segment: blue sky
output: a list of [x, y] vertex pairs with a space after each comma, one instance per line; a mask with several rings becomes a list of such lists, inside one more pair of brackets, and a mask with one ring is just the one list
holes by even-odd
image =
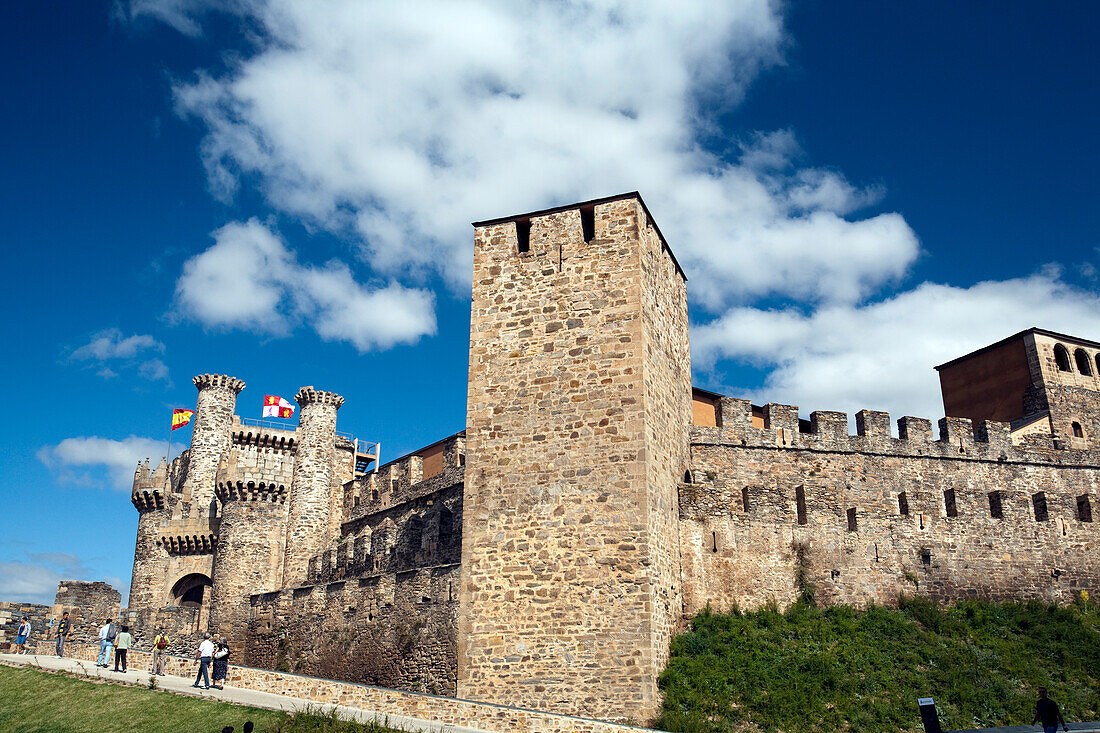
[[290, 397], [307, 383], [345, 395], [339, 428], [381, 443], [390, 458], [463, 428], [472, 221], [635, 189], [641, 191], [689, 275], [695, 382], [713, 390], [813, 409], [878, 409], [937, 418], [940, 407], [932, 365], [1034, 324], [1097, 339], [1099, 151], [1095, 45], [1100, 14], [1091, 4], [791, 2], [681, 3], [673, 13], [656, 3], [409, 2], [396, 6], [247, 0], [218, 4], [203, 0], [136, 0], [132, 2], [8, 3], [3, 6], [4, 172], [0, 184], [8, 278], [3, 290], [6, 408], [0, 420], [0, 496], [8, 518], [0, 546], [0, 600], [48, 600], [61, 576], [129, 583], [136, 515], [127, 494], [135, 460], [164, 451], [171, 408], [194, 406], [193, 374], [224, 371], [247, 381], [238, 413], [257, 417], [265, 392]]

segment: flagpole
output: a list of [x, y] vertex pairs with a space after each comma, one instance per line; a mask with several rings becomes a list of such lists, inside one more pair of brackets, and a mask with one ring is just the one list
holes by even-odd
[[170, 429], [167, 453], [165, 458], [166, 466], [166, 486], [170, 493], [171, 489], [171, 470], [170, 466], [171, 462], [170, 455], [171, 451], [172, 435], [175, 428], [173, 424]]

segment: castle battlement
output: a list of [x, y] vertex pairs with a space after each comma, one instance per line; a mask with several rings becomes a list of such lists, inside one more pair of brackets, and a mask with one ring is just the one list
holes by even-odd
[[230, 391], [235, 395], [243, 391], [246, 385], [244, 381], [227, 375], [219, 374], [202, 374], [194, 376], [192, 381], [196, 388], [200, 390], [215, 389], [225, 389]]

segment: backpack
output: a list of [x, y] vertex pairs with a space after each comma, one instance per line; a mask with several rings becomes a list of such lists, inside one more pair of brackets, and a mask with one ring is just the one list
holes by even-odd
[[168, 645], [168, 642], [166, 638], [162, 636], [159, 636], [156, 641], [156, 648], [160, 650], [166, 649]]
[[114, 623], [111, 623], [108, 628], [106, 640], [112, 642], [115, 640], [119, 633], [118, 628]]

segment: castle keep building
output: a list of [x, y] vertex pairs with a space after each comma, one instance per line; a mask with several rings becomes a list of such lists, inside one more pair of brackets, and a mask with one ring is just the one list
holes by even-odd
[[667, 660], [669, 640], [699, 609], [791, 602], [808, 593], [827, 603], [889, 603], [905, 592], [941, 597], [1033, 597], [1064, 601], [1100, 585], [1094, 514], [1100, 494], [1100, 344], [1034, 328], [939, 367], [946, 414], [935, 437], [929, 419], [901, 417], [895, 438], [886, 412], [859, 411], [852, 436], [846, 413], [815, 411], [803, 420], [796, 406], [755, 404], [691, 387], [685, 276], [641, 198], [635, 193], [476, 224], [466, 430], [370, 471], [357, 443], [335, 432], [341, 396], [307, 387], [299, 391], [300, 422], [295, 430], [246, 425], [233, 411], [242, 381], [222, 375], [201, 375], [192, 445], [170, 465], [138, 466], [132, 500], [140, 513], [130, 605], [140, 633], [215, 631], [229, 635], [240, 663], [606, 719], [648, 719], [660, 706], [656, 679]]

